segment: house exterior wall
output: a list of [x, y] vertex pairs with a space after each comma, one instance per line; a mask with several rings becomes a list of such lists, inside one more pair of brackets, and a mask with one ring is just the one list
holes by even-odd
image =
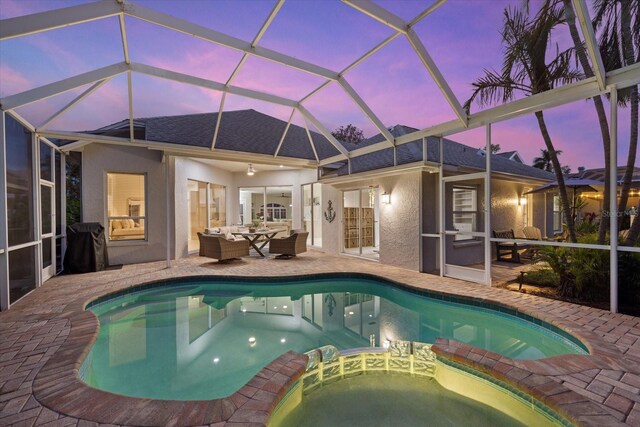
[[327, 200], [332, 200], [334, 208], [338, 213], [337, 219], [333, 223], [323, 222], [323, 250], [327, 252], [338, 253], [342, 251], [342, 225], [343, 203], [342, 191], [366, 188], [373, 186], [379, 187], [381, 192], [385, 191], [391, 195], [391, 203], [387, 205], [379, 205], [379, 222], [380, 244], [379, 248], [380, 262], [410, 269], [416, 271], [420, 269], [420, 207], [421, 199], [420, 194], [422, 171], [404, 173], [399, 175], [379, 177], [341, 184], [331, 185], [323, 184], [323, 211], [326, 210]]
[[98, 222], [107, 228], [107, 185], [106, 174], [111, 172], [144, 173], [146, 177], [146, 216], [145, 227], [147, 235], [147, 241], [130, 241], [108, 242], [109, 260], [111, 264], [147, 262], [164, 259], [166, 255], [166, 199], [164, 166], [161, 152], [140, 148], [100, 144], [91, 144], [83, 148], [82, 188], [83, 220], [87, 222]]
[[[492, 230], [508, 230], [513, 229], [516, 236], [521, 236], [525, 218], [524, 211], [528, 210], [529, 220], [531, 224], [544, 230], [544, 216], [545, 212], [544, 195], [535, 195], [531, 197], [533, 206], [519, 205], [518, 200], [524, 193], [530, 189], [530, 185], [493, 178], [491, 182], [491, 229], [489, 233], [492, 238]], [[446, 264], [465, 266], [484, 262], [484, 244], [483, 240], [471, 241], [454, 241], [453, 235], [446, 238]], [[422, 177], [422, 200], [423, 220], [422, 227], [423, 233], [438, 233], [438, 212], [437, 208], [439, 183], [437, 174], [424, 173]], [[439, 241], [435, 238], [422, 238], [422, 252], [423, 262], [422, 271], [428, 272], [439, 269]], [[482, 180], [469, 180], [458, 185], [473, 186], [477, 189], [477, 231], [482, 232], [484, 228], [484, 186]], [[453, 229], [453, 212], [452, 189], [457, 184], [447, 183], [445, 187], [446, 194], [445, 201], [445, 219], [446, 229]], [[552, 197], [547, 212], [547, 223], [552, 229]], [[495, 257], [495, 245], [492, 245], [492, 256]]]

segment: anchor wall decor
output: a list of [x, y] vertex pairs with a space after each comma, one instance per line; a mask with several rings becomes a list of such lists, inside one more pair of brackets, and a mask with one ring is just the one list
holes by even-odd
[[332, 206], [332, 202], [330, 199], [328, 202], [328, 207], [324, 213], [324, 216], [326, 220], [330, 223], [334, 221], [336, 217], [336, 213]]

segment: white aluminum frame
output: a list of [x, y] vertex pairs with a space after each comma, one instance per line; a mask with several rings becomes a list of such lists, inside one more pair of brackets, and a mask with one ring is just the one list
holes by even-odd
[[[393, 33], [339, 72], [262, 47], [258, 43], [285, 1], [278, 0], [251, 43], [184, 20], [123, 0], [104, 0], [0, 21], [0, 41], [101, 19], [118, 17], [124, 61], [94, 70], [0, 99], [2, 118], [0, 142], [0, 207], [6, 212], [6, 179], [4, 119], [6, 111], [34, 132], [34, 138], [72, 138], [77, 141], [62, 148], [63, 153], [90, 143], [99, 143], [123, 145], [134, 143], [139, 146], [161, 151], [168, 155], [181, 155], [310, 167], [321, 166], [346, 159], [351, 174], [351, 158], [371, 153], [417, 140], [432, 136], [441, 137], [479, 126], [487, 126], [487, 149], [490, 139], [490, 124], [607, 93], [615, 100], [617, 88], [640, 83], [640, 62], [606, 74], [584, 0], [571, 0], [585, 40], [586, 49], [594, 71], [594, 77], [472, 114], [467, 115], [413, 28], [418, 22], [442, 5], [447, 0], [438, 0], [409, 22], [368, 0], [342, 0], [349, 6], [393, 29]], [[399, 36], [406, 38], [456, 115], [456, 119], [394, 138], [374, 112], [349, 84], [345, 75]], [[210, 148], [186, 147], [175, 144], [135, 140], [133, 132], [133, 93], [131, 81], [133, 73], [140, 73], [223, 92], [213, 140]], [[226, 82], [221, 83], [134, 62], [130, 60], [125, 23], [125, 15], [242, 52], [242, 58]], [[274, 154], [266, 155], [241, 153], [215, 148], [225, 98], [228, 93], [292, 107], [292, 114]], [[113, 78], [124, 73], [128, 76], [130, 139], [70, 132], [50, 132], [46, 130], [51, 124]], [[327, 86], [336, 81], [386, 139], [379, 143], [349, 151], [332, 136], [330, 131], [302, 104]], [[249, 55], [327, 79], [324, 83], [298, 101], [230, 85]], [[296, 110], [302, 115], [316, 161], [280, 159], [278, 155]], [[16, 113], [14, 109], [84, 86], [92, 86], [36, 127]], [[341, 153], [326, 159], [319, 160], [306, 121], [311, 123]], [[7, 223], [5, 217], [0, 226], [0, 279], [8, 275]], [[614, 272], [618, 251], [640, 252], [639, 248], [617, 247], [617, 241], [606, 245], [556, 244], [571, 247], [584, 247], [611, 250], [611, 268]], [[612, 154], [609, 163], [616, 164], [617, 109], [612, 102], [611, 119]], [[611, 274], [611, 310], [617, 311], [617, 276]], [[490, 160], [488, 155], [484, 186], [489, 185], [491, 177]], [[442, 249], [445, 234], [441, 211], [439, 229]], [[616, 230], [617, 217], [611, 214], [611, 234]], [[490, 251], [490, 244], [501, 239], [486, 238], [485, 251]], [[610, 213], [616, 213], [615, 198], [611, 199]], [[444, 166], [441, 157], [440, 162], [441, 190]], [[555, 242], [540, 242], [541, 245], [555, 246]], [[9, 291], [0, 286], [0, 295]], [[490, 229], [490, 222], [485, 224], [485, 233]], [[617, 180], [612, 179], [612, 192]], [[445, 252], [440, 252], [442, 264]], [[486, 198], [491, 191], [485, 191]], [[440, 200], [445, 196], [441, 191]]]

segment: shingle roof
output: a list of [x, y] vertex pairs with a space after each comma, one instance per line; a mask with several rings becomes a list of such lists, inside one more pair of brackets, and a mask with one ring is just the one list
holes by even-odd
[[[274, 155], [287, 123], [274, 117], [249, 109], [223, 112], [215, 148], [244, 152]], [[137, 129], [144, 129], [144, 139], [153, 142], [163, 142], [195, 147], [211, 147], [217, 121], [218, 113], [203, 113], [175, 116], [165, 116], [133, 119]], [[278, 155], [281, 156], [316, 160], [305, 129], [291, 123]], [[322, 135], [310, 130], [319, 159], [323, 159], [340, 154], [338, 150]], [[91, 132], [102, 134], [112, 133], [117, 129], [124, 126], [128, 128], [128, 119]]]
[[[605, 168], [595, 168], [593, 169], [586, 169], [580, 172], [569, 174], [569, 177], [575, 178], [586, 179], [591, 179], [600, 181], [604, 183], [605, 177]], [[617, 171], [617, 178], [618, 182], [622, 182], [626, 171], [626, 166], [618, 166]], [[632, 178], [632, 182], [636, 183], [640, 181], [640, 168], [636, 167], [633, 170]]]
[[[472, 147], [445, 138], [443, 139], [444, 155], [443, 161], [447, 165], [483, 170], [485, 166], [485, 156], [479, 154], [479, 149]], [[498, 172], [534, 178], [544, 180], [555, 180], [554, 174], [511, 160], [507, 157], [493, 154], [491, 160], [493, 171]], [[356, 172], [354, 165], [357, 161], [357, 172], [363, 172], [393, 165], [391, 149], [385, 149], [352, 159], [352, 173]], [[422, 140], [417, 140], [396, 147], [397, 164], [405, 164], [423, 161], [423, 147]], [[427, 137], [427, 160], [431, 162], [439, 162], [439, 139], [434, 137]], [[390, 129], [391, 134], [396, 138], [416, 130], [406, 126], [398, 125]], [[379, 134], [360, 143], [358, 147], [369, 145], [376, 142], [384, 140], [383, 136]], [[337, 171], [337, 175], [345, 175], [349, 172], [346, 165]]]

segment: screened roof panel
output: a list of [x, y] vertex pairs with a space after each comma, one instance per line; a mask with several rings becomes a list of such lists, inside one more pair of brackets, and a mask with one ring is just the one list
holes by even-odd
[[346, 78], [370, 107], [388, 128], [398, 124], [421, 128], [454, 119], [455, 114], [432, 79], [406, 38], [399, 37], [386, 46], [378, 54], [370, 57], [346, 75]]
[[342, 88], [339, 84], [334, 82], [329, 85], [313, 96], [304, 102], [304, 106], [330, 131], [334, 131], [341, 126], [352, 124], [363, 130], [365, 138], [369, 137], [378, 132], [378, 131], [357, 105]]
[[168, 1], [146, 0], [136, 1], [134, 3], [186, 20], [250, 42], [255, 36], [275, 5], [275, 0], [218, 0], [214, 1], [192, 0]]
[[23, 0], [2, 0], [0, 10], [0, 19], [4, 19], [27, 15], [37, 13], [44, 12], [57, 9], [91, 2], [95, 0], [31, 0], [27, 1]]
[[230, 111], [250, 109], [263, 113], [285, 122], [286, 123], [290, 118], [292, 111], [292, 107], [285, 106], [231, 94], [227, 94], [225, 98], [224, 111]]
[[[280, 148], [278, 155], [284, 157], [295, 157], [304, 158], [310, 160], [315, 160], [315, 156], [306, 131], [303, 124], [302, 126], [294, 125], [290, 126]], [[299, 121], [304, 121], [300, 116]], [[295, 115], [300, 115], [297, 111]]]
[[52, 116], [65, 107], [78, 96], [92, 85], [86, 85], [79, 88], [45, 99], [20, 107], [15, 110], [18, 114], [24, 118], [37, 128], [39, 127]]
[[119, 62], [123, 61], [122, 45], [119, 35], [119, 26], [117, 18], [113, 17], [3, 41], [0, 42], [0, 65], [2, 72], [2, 82], [0, 86], [0, 97], [17, 93]]
[[[392, 34], [395, 30], [341, 2], [287, 0], [257, 45], [277, 50], [269, 60], [250, 55], [233, 81], [233, 85], [298, 100], [323, 83], [324, 79], [277, 63], [292, 61], [287, 55], [317, 64], [338, 72]], [[418, 129], [449, 121], [457, 117], [404, 35], [400, 36], [343, 76], [372, 111], [369, 115], [335, 82], [302, 103], [329, 132], [349, 123], [361, 127], [371, 143], [385, 141], [371, 119], [377, 117], [387, 129], [399, 124]], [[0, 42], [0, 98], [102, 67], [124, 61], [118, 18], [113, 17]], [[523, 8], [521, 0], [467, 1], [446, 1], [414, 28], [461, 105], [471, 94], [473, 81], [484, 75], [483, 69], [502, 69], [503, 44], [500, 36], [504, 7]], [[189, 75], [225, 83], [243, 56], [242, 52], [130, 17], [138, 3], [134, 0], [131, 8], [124, 11], [131, 60]], [[140, 4], [241, 39], [247, 42], [252, 41], [276, 5], [275, 1], [186, 1], [178, 2], [142, 0]], [[170, 115], [201, 113], [217, 114], [221, 93], [153, 78], [133, 72], [134, 116], [159, 117]], [[50, 128], [64, 130], [88, 130], [129, 118], [126, 75], [120, 75], [60, 118]], [[234, 109], [268, 114], [285, 123], [290, 118], [292, 108], [228, 95], [224, 114]], [[0, 17], [6, 18], [87, 2], [81, 1], [29, 1], [1, 0]], [[78, 89], [16, 109], [29, 120], [38, 121], [54, 112], [87, 87]], [[550, 110], [548, 120], [552, 134], [557, 131], [559, 144], [572, 137], [565, 123], [580, 126], [570, 114], [581, 114], [586, 102], [572, 104], [573, 111]], [[431, 5], [432, 1], [380, 0], [376, 3], [408, 22]], [[573, 45], [567, 26], [561, 24], [552, 35], [546, 59]], [[10, 100], [6, 105], [20, 105], [20, 100], [33, 101], [23, 94]], [[304, 129], [304, 121], [296, 114], [292, 123]], [[535, 12], [543, 1], [535, 0], [528, 5]], [[631, 84], [633, 79], [622, 73], [623, 84]], [[326, 153], [317, 152], [320, 158], [336, 150], [330, 145]], [[627, 64], [619, 57], [616, 68]], [[518, 132], [513, 132], [513, 140], [519, 143]], [[295, 155], [310, 158], [309, 151]], [[314, 132], [313, 139], [325, 138]], [[179, 20], [168, 20], [181, 27]], [[475, 104], [472, 113], [481, 110]]]
[[374, 2], [400, 17], [406, 21], [409, 22], [422, 12], [434, 2], [419, 0], [374, 0]]
[[326, 81], [324, 78], [297, 70], [266, 60], [250, 56], [242, 66], [238, 74], [232, 81], [231, 85], [243, 87], [273, 94], [297, 101], [305, 96]]
[[[307, 122], [308, 127], [319, 159], [321, 160], [330, 157], [335, 156], [341, 154], [331, 143], [313, 124], [314, 123]], [[297, 116], [302, 116], [298, 113], [296, 113]]]
[[53, 130], [70, 131], [79, 131], [94, 130], [127, 119], [128, 121], [129, 114], [127, 80], [127, 75], [120, 75], [115, 77], [103, 86], [91, 94], [74, 107], [66, 112], [49, 127]]
[[216, 91], [136, 73], [132, 73], [133, 113], [134, 118], [191, 114], [218, 111], [222, 93]]
[[284, 4], [264, 36], [259, 45], [320, 65], [335, 71], [340, 71], [392, 33], [389, 28], [340, 2], [329, 2], [321, 0], [311, 0], [309, 1], [289, 1]]
[[[505, 49], [501, 34], [504, 24], [505, 8], [512, 10], [522, 10], [523, 3], [519, 0], [496, 0], [489, 2], [482, 1], [472, 2], [460, 2], [452, 1], [446, 2], [415, 26], [416, 31], [462, 105], [471, 97], [474, 89], [472, 83], [485, 75], [484, 70], [492, 70], [499, 74], [502, 72]], [[559, 25], [554, 28], [547, 51], [547, 64], [556, 57], [557, 51], [561, 52], [573, 46], [567, 25]], [[530, 4], [531, 15], [535, 14], [542, 2], [533, 0]], [[494, 105], [484, 106], [474, 103], [471, 109], [472, 113], [482, 110]], [[514, 99], [524, 98], [526, 94], [516, 90]], [[559, 87], [567, 82], [558, 82]], [[571, 64], [575, 68], [575, 60]]]
[[222, 83], [225, 83], [242, 57], [242, 53], [234, 50], [137, 19], [126, 17], [127, 36], [131, 61], [145, 64]]

